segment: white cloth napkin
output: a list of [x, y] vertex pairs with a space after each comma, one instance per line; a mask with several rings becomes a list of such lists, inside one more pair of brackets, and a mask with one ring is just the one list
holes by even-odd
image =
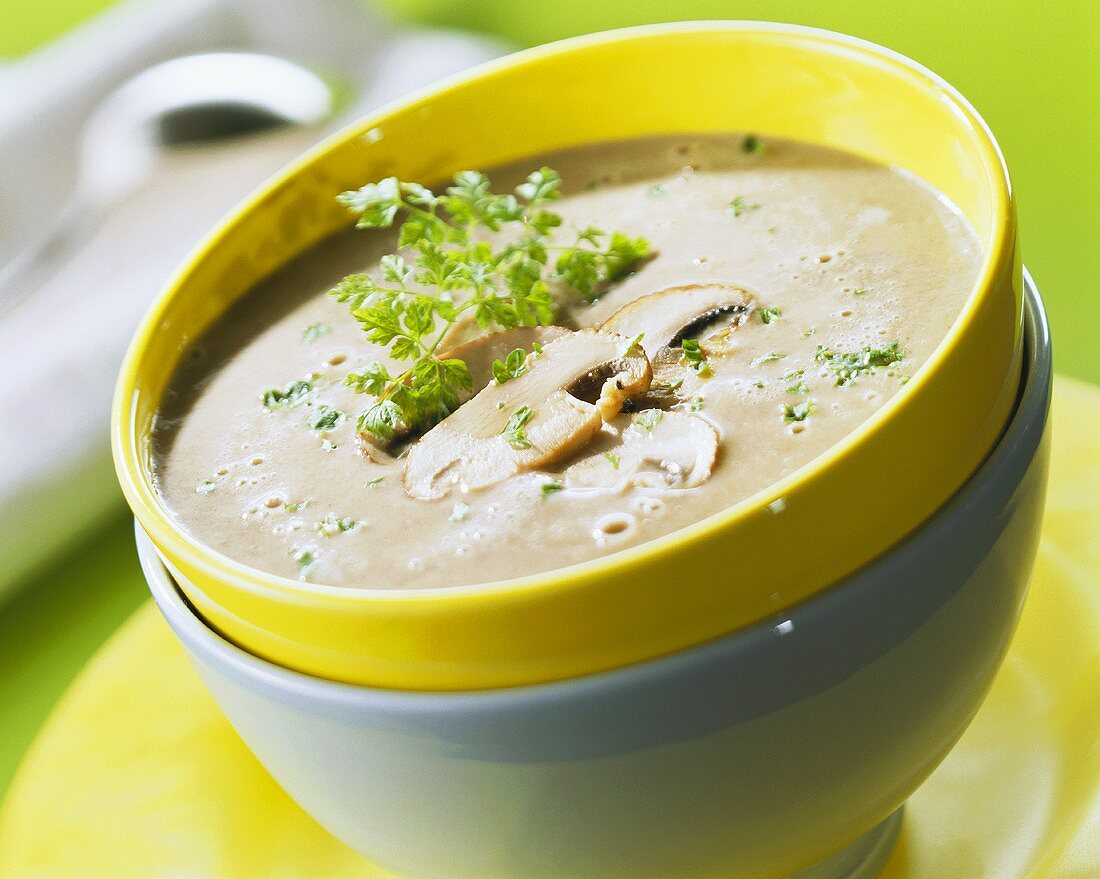
[[0, 529], [0, 600], [31, 570], [85, 532], [121, 502], [110, 459], [108, 429], [110, 403], [119, 363], [138, 320], [176, 266], [217, 220], [273, 172], [343, 122], [400, 95], [503, 52], [498, 44], [468, 35], [436, 31], [397, 31], [352, 0], [205, 1], [184, 6], [169, 0], [131, 3], [67, 41], [5, 72], [0, 113], [0, 156], [11, 173], [0, 181], [0, 254], [6, 255], [50, 215], [41, 205], [64, 198], [61, 171], [41, 186], [43, 161], [68, 170], [74, 135], [96, 99], [121, 80], [152, 62], [195, 51], [228, 48], [277, 53], [292, 46], [295, 61], [310, 57], [309, 44], [325, 48], [312, 56], [363, 84], [354, 108], [326, 129], [288, 131], [173, 156], [147, 185], [116, 207], [63, 263], [51, 267], [50, 279], [19, 307], [0, 318]]

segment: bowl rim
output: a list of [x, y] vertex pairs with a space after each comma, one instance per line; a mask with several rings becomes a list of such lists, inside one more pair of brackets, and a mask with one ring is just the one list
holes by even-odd
[[[217, 632], [185, 598], [168, 563], [135, 518], [135, 536], [139, 560], [153, 599], [175, 635], [196, 658], [236, 681], [259, 691], [275, 691], [283, 697], [308, 703], [402, 711], [437, 711], [474, 705], [503, 707], [539, 697], [562, 698], [579, 693], [599, 695], [609, 687], [639, 682], [728, 647], [731, 642], [744, 642], [773, 627], [774, 620], [791, 615], [782, 611], [774, 617], [685, 650], [571, 678], [488, 689], [451, 691], [391, 689], [328, 679], [291, 669], [250, 653]], [[1010, 421], [992, 453], [958, 492], [910, 537], [909, 543], [944, 528], [954, 531], [951, 519], [966, 520], [974, 502], [989, 495], [988, 486], [998, 482], [996, 473], [1018, 471], [1020, 479], [1030, 465], [1048, 427], [1053, 375], [1049, 322], [1041, 296], [1025, 267], [1024, 309], [1027, 357], [1017, 399]], [[844, 602], [848, 592], [883, 579], [877, 572], [889, 563], [893, 550], [824, 592], [812, 597], [801, 610], [813, 604]], [[1003, 484], [1006, 492], [1013, 495], [1018, 479]]]
[[[169, 541], [195, 566], [219, 577], [229, 574], [235, 584], [251, 591], [258, 586], [301, 595], [339, 596], [343, 601], [356, 599], [416, 604], [448, 597], [474, 598], [548, 586], [564, 574], [583, 575], [661, 552], [665, 546], [721, 529], [747, 513], [777, 501], [869, 435], [928, 380], [969, 327], [980, 299], [988, 295], [999, 266], [1012, 259], [1015, 201], [1007, 163], [986, 122], [959, 91], [929, 69], [896, 51], [858, 37], [803, 25], [745, 20], [741, 21], [695, 21], [647, 24], [571, 37], [497, 58], [418, 90], [368, 114], [313, 146], [248, 196], [201, 241], [147, 311], [126, 353], [112, 405], [112, 445], [119, 479], [130, 504], [139, 506], [156, 538]], [[896, 66], [902, 73], [941, 92], [977, 134], [990, 171], [994, 172], [991, 246], [983, 256], [979, 273], [959, 314], [941, 342], [903, 388], [861, 424], [794, 472], [729, 506], [666, 535], [561, 568], [499, 580], [407, 590], [362, 586], [339, 586], [295, 580], [254, 568], [204, 544], [176, 523], [146, 476], [136, 453], [136, 437], [129, 404], [135, 395], [135, 376], [147, 339], [161, 326], [166, 306], [189, 267], [272, 191], [290, 182], [320, 157], [400, 108], [413, 107], [429, 96], [537, 59], [581, 48], [663, 34], [718, 31], [790, 35], [814, 40]]]

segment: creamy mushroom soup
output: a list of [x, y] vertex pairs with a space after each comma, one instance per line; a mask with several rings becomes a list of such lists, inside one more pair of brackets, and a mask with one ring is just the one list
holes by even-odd
[[[158, 490], [182, 527], [216, 551], [273, 574], [337, 586], [403, 589], [470, 585], [548, 571], [642, 543], [727, 508], [799, 469], [850, 433], [897, 393], [943, 339], [975, 282], [982, 253], [975, 234], [945, 197], [909, 174], [823, 147], [734, 136], [641, 139], [574, 149], [489, 172], [493, 192], [509, 192], [533, 169], [546, 164], [561, 175], [563, 197], [545, 205], [563, 219], [559, 226], [517, 217], [514, 200], [493, 204], [516, 228], [525, 255], [507, 263], [541, 269], [524, 261], [540, 248], [555, 312], [549, 315], [536, 282], [533, 305], [511, 300], [504, 329], [447, 305], [428, 313], [432, 328], [410, 313], [413, 294], [379, 294], [381, 288], [425, 292], [460, 305], [472, 293], [460, 283], [411, 272], [418, 250], [379, 262], [398, 248], [394, 230], [350, 229], [325, 241], [257, 286], [185, 354], [158, 416], [153, 437], [154, 474]], [[429, 389], [411, 403], [409, 389], [440, 364], [457, 362], [449, 392]], [[363, 216], [388, 221], [378, 188], [347, 199]], [[398, 316], [398, 337], [367, 333], [390, 318]], [[431, 202], [407, 187], [408, 217]], [[547, 178], [535, 176], [522, 195], [536, 199]], [[441, 316], [454, 322], [431, 349]], [[410, 320], [419, 326], [408, 343], [398, 340]], [[341, 302], [326, 294], [347, 275]], [[432, 368], [405, 377], [419, 357]], [[501, 243], [507, 222], [487, 240]]]

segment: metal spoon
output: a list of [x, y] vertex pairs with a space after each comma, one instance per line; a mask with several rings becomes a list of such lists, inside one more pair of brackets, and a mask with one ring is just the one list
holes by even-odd
[[214, 143], [275, 128], [316, 125], [332, 115], [336, 102], [332, 88], [318, 75], [290, 61], [263, 54], [243, 53], [212, 53], [187, 56], [160, 63], [134, 76], [104, 98], [88, 119], [80, 141], [77, 182], [68, 201], [42, 233], [0, 270], [0, 313], [11, 308], [36, 289], [51, 261], [71, 248], [95, 228], [106, 212], [152, 176], [162, 155], [172, 149]]

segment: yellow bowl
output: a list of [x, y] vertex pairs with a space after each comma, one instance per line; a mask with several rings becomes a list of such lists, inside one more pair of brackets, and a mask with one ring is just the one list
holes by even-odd
[[[251, 653], [320, 677], [380, 687], [419, 690], [485, 689], [556, 680], [635, 663], [707, 641], [783, 610], [830, 586], [899, 542], [952, 496], [986, 457], [1005, 424], [1018, 388], [1021, 354], [1021, 282], [1013, 195], [999, 148], [973, 108], [947, 84], [914, 62], [869, 43], [822, 31], [775, 24], [724, 22], [645, 27], [583, 37], [516, 54], [389, 106], [323, 143], [255, 193], [197, 249], [147, 314], [124, 362], [114, 404], [112, 434], [117, 473], [132, 509], [162, 555], [183, 575], [191, 602], [212, 625]], [[349, 221], [333, 194], [385, 176], [434, 181], [464, 168], [482, 168], [581, 143], [655, 134], [744, 131], [823, 144], [906, 169], [937, 187], [967, 215], [986, 250], [979, 279], [947, 337], [907, 386], [860, 428], [816, 460], [763, 492], [678, 532], [601, 559], [544, 574], [477, 586], [406, 591], [327, 587], [276, 577], [236, 562], [195, 540], [175, 522], [153, 487], [148, 440], [151, 421], [183, 348], [261, 278]]]

